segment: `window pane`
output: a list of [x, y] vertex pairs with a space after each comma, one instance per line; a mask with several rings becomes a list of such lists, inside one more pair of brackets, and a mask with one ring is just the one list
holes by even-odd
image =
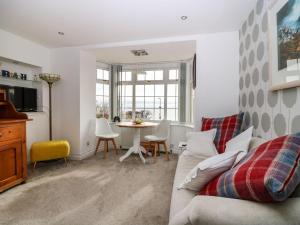
[[178, 84], [168, 84], [167, 89], [167, 96], [178, 96]]
[[161, 70], [157, 70], [159, 71], [155, 71], [155, 80], [163, 80], [163, 71]]
[[161, 109], [155, 109], [154, 112], [154, 118], [155, 120], [159, 120], [164, 119], [164, 110], [163, 109], [159, 110]]
[[144, 108], [144, 97], [136, 97], [136, 108]]
[[131, 85], [126, 85], [124, 86], [125, 90], [125, 96], [132, 96], [133, 94], [133, 86]]
[[103, 79], [103, 70], [101, 69], [97, 69], [97, 79]]
[[122, 81], [126, 81], [126, 72], [122, 72], [121, 75], [121, 79]]
[[122, 96], [132, 96], [132, 85], [123, 85], [121, 86], [122, 92]]
[[103, 70], [103, 80], [109, 80], [109, 71], [105, 70]]
[[145, 108], [154, 108], [154, 97], [145, 97]]
[[102, 108], [103, 102], [103, 97], [101, 96], [96, 96], [96, 104], [99, 108], [101, 106]]
[[151, 109], [144, 109], [146, 110], [142, 109], [137, 109], [136, 112], [136, 116], [144, 119], [153, 119], [153, 110]]
[[136, 91], [135, 95], [138, 96], [144, 96], [144, 85], [136, 85]]
[[137, 74], [137, 79], [138, 81], [142, 81], [145, 80], [145, 74]]
[[146, 71], [146, 80], [154, 80], [154, 71]]
[[126, 77], [125, 81], [131, 81], [132, 79], [132, 72], [126, 72]]
[[109, 97], [105, 97], [102, 99], [104, 99], [103, 103], [103, 107], [107, 108], [108, 110], [109, 102]]
[[177, 102], [177, 98], [175, 97], [168, 97], [167, 100], [167, 108], [177, 108], [177, 104], [178, 106]]
[[167, 109], [167, 119], [170, 120], [174, 120], [172, 121], [177, 120], [176, 115], [176, 111], [178, 110], [174, 109]]
[[132, 97], [124, 97], [123, 100], [122, 107], [128, 109], [132, 109]]
[[103, 84], [99, 83], [96, 83], [96, 95], [103, 95]]
[[164, 85], [155, 85], [155, 96], [164, 96]]
[[122, 112], [122, 117], [126, 119], [132, 119], [132, 110], [130, 109], [131, 110], [125, 109], [123, 109]]
[[158, 107], [164, 108], [164, 97], [156, 97], [155, 100], [155, 108], [158, 109], [160, 108]]
[[172, 70], [169, 70], [169, 80], [177, 80], [178, 78], [178, 70], [176, 69]]
[[145, 85], [145, 96], [154, 96], [154, 85]]
[[109, 96], [109, 85], [107, 84], [102, 85], [104, 86], [104, 96]]

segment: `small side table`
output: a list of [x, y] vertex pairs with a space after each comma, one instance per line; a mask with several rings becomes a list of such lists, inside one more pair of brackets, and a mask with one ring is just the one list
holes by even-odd
[[179, 152], [180, 150], [179, 154], [180, 154], [184, 151], [186, 150], [187, 146], [187, 142], [179, 142], [178, 146]]

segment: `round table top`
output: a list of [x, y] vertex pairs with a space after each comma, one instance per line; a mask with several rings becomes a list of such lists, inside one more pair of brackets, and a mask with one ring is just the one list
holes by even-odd
[[159, 123], [148, 122], [144, 122], [141, 124], [136, 124], [133, 122], [122, 122], [115, 124], [120, 127], [135, 128], [143, 128], [157, 126], [158, 124]]

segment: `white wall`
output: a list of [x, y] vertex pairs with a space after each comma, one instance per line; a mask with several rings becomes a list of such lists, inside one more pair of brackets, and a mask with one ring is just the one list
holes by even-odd
[[[18, 61], [36, 66], [41, 67], [42, 72], [49, 72], [50, 51], [49, 49], [36, 43], [30, 41], [13, 34], [0, 29], [0, 57], [2, 57]], [[43, 82], [43, 112], [37, 113], [28, 113], [28, 116], [34, 120], [27, 123], [27, 151], [29, 154], [31, 144], [35, 141], [39, 141], [48, 140], [49, 135], [48, 116], [48, 86]]]
[[96, 60], [95, 55], [85, 51], [81, 51], [80, 54], [80, 154], [79, 159], [84, 158], [94, 153], [95, 139], [94, 131], [93, 127], [93, 123], [95, 123], [95, 115], [96, 103], [95, 99], [96, 87], [95, 82], [96, 84]]
[[52, 50], [50, 56], [51, 62], [50, 66], [53, 73], [57, 73], [61, 75], [61, 80], [53, 85], [53, 135], [54, 139], [65, 139], [70, 142], [71, 150], [71, 156], [80, 154], [80, 83], [79, 76], [80, 78], [80, 53], [78, 49], [72, 48], [61, 48]]
[[194, 109], [194, 114], [195, 128], [198, 129], [201, 125], [201, 119], [203, 116], [208, 117], [216, 117], [229, 115], [237, 113], [239, 110], [238, 106], [239, 90], [238, 84], [239, 80], [239, 56], [238, 47], [239, 41], [238, 32], [230, 32], [226, 33], [222, 33], [201, 35], [197, 37], [197, 85], [195, 92]]

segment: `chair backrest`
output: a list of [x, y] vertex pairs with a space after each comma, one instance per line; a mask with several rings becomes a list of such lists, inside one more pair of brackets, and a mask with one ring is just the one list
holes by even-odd
[[112, 134], [113, 132], [109, 123], [107, 119], [103, 118], [97, 118], [96, 121], [96, 125], [95, 134], [96, 136], [107, 135]]
[[154, 133], [155, 136], [163, 138], [168, 138], [169, 136], [170, 125], [171, 121], [169, 120], [161, 120], [161, 121], [157, 127]]

